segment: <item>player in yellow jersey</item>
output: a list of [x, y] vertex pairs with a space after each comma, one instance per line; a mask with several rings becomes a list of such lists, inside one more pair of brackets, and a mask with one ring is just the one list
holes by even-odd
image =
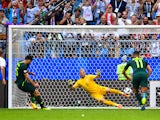
[[118, 94], [122, 95], [128, 98], [131, 96], [119, 90], [106, 87], [99, 85], [93, 80], [96, 78], [100, 78], [100, 74], [101, 74], [99, 70], [97, 71], [96, 75], [86, 75], [85, 71], [86, 70], [82, 69], [81, 68], [79, 73], [81, 78], [74, 83], [72, 82], [74, 81], [69, 80], [68, 83], [71, 89], [71, 90], [75, 90], [76, 88], [81, 87], [86, 91], [95, 99], [99, 102], [101, 102], [107, 105], [114, 106], [119, 107], [117, 108], [122, 108], [122, 105], [120, 104], [118, 104], [109, 100], [105, 99], [104, 95], [108, 94], [106, 93], [111, 93]]

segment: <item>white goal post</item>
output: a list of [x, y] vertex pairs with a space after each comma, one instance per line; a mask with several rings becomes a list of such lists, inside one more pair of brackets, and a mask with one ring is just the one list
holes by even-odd
[[[74, 91], [70, 91], [67, 85], [66, 81], [70, 79], [75, 80], [79, 79], [78, 72], [79, 68], [84, 68], [88, 74], [95, 74], [96, 69], [100, 69], [102, 73], [102, 77], [96, 81], [98, 84], [119, 89], [122, 90], [126, 87], [132, 87], [131, 82], [125, 81], [118, 81], [116, 73], [117, 65], [121, 63], [121, 58], [123, 55], [127, 55], [129, 60], [134, 50], [139, 50], [144, 57], [151, 57], [148, 59], [146, 59], [151, 65], [153, 69], [153, 73], [149, 80], [151, 81], [149, 85], [150, 88], [147, 106], [156, 108], [160, 100], [156, 97], [160, 87], [159, 83], [160, 77], [160, 73], [158, 69], [160, 68], [160, 43], [159, 39], [160, 27], [158, 26], [96, 26], [30, 26], [26, 25], [18, 26], [14, 26], [10, 25], [8, 29], [8, 84], [9, 82], [8, 91], [8, 108], [28, 108], [29, 99], [29, 95], [19, 90], [14, 82], [16, 81], [15, 71], [17, 62], [24, 59], [27, 54], [30, 54], [34, 56], [33, 62], [29, 68], [29, 71], [36, 72], [36, 76], [31, 76], [32, 79], [36, 81], [40, 84], [40, 91], [42, 95], [44, 101], [47, 106], [55, 108], [82, 108], [86, 107], [93, 108], [106, 108], [106, 106], [97, 102], [92, 98], [83, 90], [81, 88]], [[130, 99], [126, 99], [118, 95], [108, 94], [106, 98], [114, 101], [123, 104], [125, 108], [138, 107], [138, 104], [133, 93]], [[154, 80], [157, 86], [155, 87]]]

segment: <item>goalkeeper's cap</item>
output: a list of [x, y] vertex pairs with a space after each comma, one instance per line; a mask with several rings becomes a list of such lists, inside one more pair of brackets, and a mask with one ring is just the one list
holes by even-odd
[[25, 58], [25, 60], [31, 60], [32, 61], [33, 60], [33, 56], [29, 55], [28, 54]]
[[125, 54], [122, 58], [122, 61], [125, 62], [127, 61], [127, 56]]

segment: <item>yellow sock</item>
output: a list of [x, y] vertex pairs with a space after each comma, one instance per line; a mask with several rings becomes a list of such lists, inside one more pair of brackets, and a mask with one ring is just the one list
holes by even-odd
[[118, 106], [118, 104], [109, 100], [105, 100], [102, 102], [106, 105], [114, 106]]
[[115, 89], [110, 89], [111, 94], [112, 93], [118, 94], [122, 94], [124, 93], [119, 90]]

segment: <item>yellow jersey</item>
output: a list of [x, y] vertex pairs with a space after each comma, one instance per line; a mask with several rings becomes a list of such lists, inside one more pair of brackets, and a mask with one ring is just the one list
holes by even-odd
[[76, 82], [73, 86], [73, 88], [77, 89], [75, 88], [81, 87], [85, 90], [90, 94], [93, 94], [99, 92], [99, 89], [103, 86], [98, 85], [94, 80], [96, 77], [96, 75], [87, 75], [83, 78], [81, 78], [78, 80]]

